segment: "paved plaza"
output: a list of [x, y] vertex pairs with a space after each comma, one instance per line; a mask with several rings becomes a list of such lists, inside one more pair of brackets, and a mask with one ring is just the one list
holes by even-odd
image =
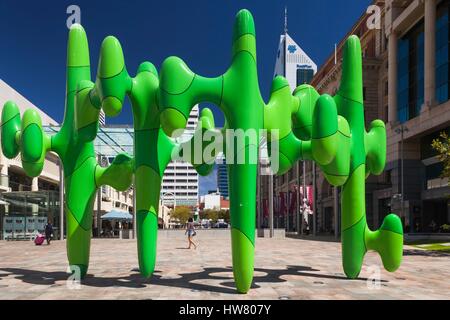
[[381, 261], [376, 253], [368, 252], [359, 280], [346, 280], [341, 267], [340, 243], [294, 239], [257, 239], [255, 265], [255, 274], [253, 287], [247, 295], [236, 294], [232, 277], [230, 243], [229, 237], [209, 237], [199, 232], [198, 240], [200, 244], [197, 250], [187, 250], [185, 240], [179, 236], [160, 238], [156, 271], [152, 279], [142, 279], [138, 273], [135, 240], [96, 239], [92, 241], [90, 270], [88, 275], [79, 288], [67, 285], [67, 267], [65, 242], [55, 240], [51, 245], [36, 246], [31, 242], [12, 242], [0, 241], [0, 299], [450, 299], [450, 253], [429, 251], [414, 247], [406, 246], [403, 264], [397, 272], [389, 273], [380, 268], [381, 280], [378, 284], [370, 281], [377, 273], [377, 266], [381, 266]]

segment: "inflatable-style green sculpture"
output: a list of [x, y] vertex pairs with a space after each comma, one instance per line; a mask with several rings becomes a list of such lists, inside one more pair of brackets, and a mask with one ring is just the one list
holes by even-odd
[[290, 96], [288, 82], [283, 78], [279, 77], [274, 80], [272, 95], [284, 97], [282, 103], [271, 100], [265, 111], [265, 126], [267, 130], [279, 129], [279, 136], [268, 141], [277, 141], [279, 145], [279, 174], [286, 172], [299, 159], [314, 160], [321, 168], [327, 180], [334, 186], [342, 186], [342, 214], [341, 218], [343, 263], [344, 271], [349, 278], [356, 278], [360, 272], [364, 256], [367, 250], [375, 250], [380, 254], [385, 268], [389, 271], [394, 271], [400, 266], [403, 249], [403, 231], [400, 218], [393, 214], [388, 215], [378, 231], [373, 232], [367, 227], [365, 209], [365, 179], [371, 174], [379, 174], [384, 170], [386, 155], [386, 132], [384, 123], [380, 120], [376, 120], [371, 123], [369, 132], [365, 132], [362, 74], [362, 56], [359, 39], [352, 35], [345, 44], [343, 59], [341, 87], [334, 98], [328, 95], [320, 96], [310, 85], [303, 85], [294, 90], [294, 97]]
[[[252, 15], [243, 9], [237, 15], [234, 28], [232, 51], [232, 64], [224, 74], [215, 78], [206, 78], [193, 73], [180, 58], [170, 57], [163, 63], [160, 74], [160, 89], [161, 122], [164, 130], [169, 134], [176, 129], [185, 127], [190, 110], [197, 102], [208, 101], [218, 105], [225, 115], [228, 129], [240, 129], [257, 131], [267, 128], [270, 142], [278, 139], [280, 173], [286, 172], [297, 159], [312, 159], [320, 165], [331, 184], [343, 187], [342, 198], [342, 242], [344, 270], [348, 277], [355, 278], [360, 273], [364, 253], [370, 249], [378, 251], [387, 270], [394, 271], [399, 267], [402, 255], [403, 233], [400, 219], [395, 215], [388, 215], [379, 231], [371, 232], [367, 227], [365, 213], [365, 179], [371, 173], [380, 174], [384, 168], [386, 153], [386, 136], [384, 123], [379, 120], [372, 122], [370, 133], [365, 133], [362, 81], [362, 67], [360, 43], [357, 37], [349, 37], [344, 56], [343, 77], [340, 90], [334, 99], [327, 95], [320, 97], [311, 86], [300, 86], [291, 96], [287, 81], [281, 77], [274, 78], [269, 104], [265, 105], [260, 94], [257, 75], [255, 29]], [[233, 268], [237, 291], [246, 293], [251, 285], [253, 274], [256, 186], [257, 165], [251, 163], [237, 164], [235, 160], [228, 168], [230, 194]], [[252, 159], [258, 152], [258, 146], [245, 141], [245, 159]], [[234, 148], [234, 154], [240, 152]]]
[[[152, 275], [155, 266], [158, 223], [158, 215], [161, 183], [164, 172], [170, 161], [181, 152], [184, 144], [194, 144], [195, 136], [183, 144], [178, 144], [167, 136], [160, 127], [160, 117], [157, 96], [159, 89], [159, 81], [156, 69], [150, 62], [144, 62], [139, 66], [137, 75], [134, 79], [129, 76], [125, 66], [124, 58], [120, 43], [116, 38], [109, 36], [102, 43], [97, 80], [97, 92], [99, 93], [102, 106], [107, 116], [115, 116], [120, 112], [126, 95], [130, 98], [132, 106], [134, 127], [135, 187], [137, 222], [138, 257], [141, 274], [147, 277]], [[206, 108], [201, 113], [199, 123], [203, 126], [202, 130], [196, 130], [195, 134], [204, 135], [206, 130], [214, 129], [214, 121], [212, 111]], [[193, 164], [198, 173], [202, 175], [208, 175], [213, 168], [213, 158], [209, 163]]]
[[83, 29], [79, 26], [74, 26], [69, 33], [67, 60], [66, 103], [64, 121], [59, 132], [51, 137], [43, 132], [40, 118], [36, 110], [30, 109], [25, 112], [21, 121], [18, 107], [12, 102], [7, 102], [2, 111], [2, 151], [7, 158], [15, 158], [20, 151], [23, 168], [29, 176], [38, 177], [43, 168], [46, 153], [52, 151], [58, 155], [63, 165], [64, 175], [67, 246], [68, 261], [73, 271], [77, 266], [81, 276], [86, 274], [89, 262], [90, 244], [93, 213], [93, 207], [96, 191], [100, 186], [107, 184], [118, 190], [127, 190], [132, 183], [133, 160], [129, 155], [119, 154], [108, 168], [98, 166], [92, 140], [97, 135], [100, 106], [100, 99], [91, 89], [94, 85], [90, 81], [90, 64], [87, 40]]
[[[310, 85], [302, 85], [291, 94], [287, 80], [279, 76], [273, 80], [270, 100], [266, 106], [261, 96], [258, 83], [255, 27], [250, 11], [242, 10], [237, 14], [234, 28], [231, 65], [225, 73], [215, 78], [207, 78], [193, 73], [180, 58], [170, 57], [164, 61], [159, 74], [150, 62], [140, 64], [135, 78], [130, 77], [127, 71], [121, 46], [115, 37], [107, 37], [102, 44], [96, 82], [90, 82], [89, 52], [86, 35], [81, 25], [73, 25], [69, 34], [67, 78], [66, 111], [63, 124], [59, 133], [52, 137], [43, 133], [40, 119], [35, 110], [26, 110], [21, 122], [18, 107], [12, 102], [5, 103], [2, 113], [2, 150], [6, 157], [13, 158], [20, 152], [24, 169], [29, 176], [38, 176], [42, 170], [46, 152], [53, 151], [58, 154], [64, 166], [66, 201], [68, 259], [71, 266], [79, 266], [82, 277], [86, 274], [89, 261], [93, 201], [98, 187], [106, 183], [119, 190], [125, 190], [130, 186], [134, 174], [135, 187], [138, 258], [141, 275], [148, 277], [155, 271], [159, 201], [162, 177], [169, 162], [181, 154], [187, 145], [193, 151], [197, 135], [215, 132], [212, 112], [208, 109], [201, 110], [200, 126], [191, 140], [179, 144], [173, 137], [177, 130], [185, 128], [191, 111], [196, 104], [206, 101], [216, 104], [224, 112], [227, 129], [252, 133], [239, 142], [239, 135], [229, 136], [222, 131], [224, 144], [222, 148], [226, 154], [229, 180], [233, 269], [237, 292], [246, 293], [252, 284], [254, 263], [257, 175], [260, 135], [261, 130], [267, 130], [269, 145], [277, 143], [279, 153], [270, 155], [279, 159], [279, 174], [285, 173], [298, 159], [314, 160], [322, 169], [327, 180], [334, 186], [342, 186], [342, 246], [344, 271], [349, 278], [357, 277], [361, 269], [363, 258], [367, 250], [378, 250], [386, 270], [393, 271], [399, 267], [402, 256], [403, 234], [400, 219], [392, 214], [386, 217], [379, 231], [371, 232], [367, 226], [365, 212], [365, 179], [371, 174], [380, 174], [384, 168], [386, 155], [386, 133], [384, 123], [379, 120], [373, 121], [369, 132], [365, 131], [362, 85], [362, 67], [360, 43], [357, 37], [350, 37], [345, 46], [341, 87], [335, 97], [320, 95]], [[130, 99], [133, 113], [134, 133], [134, 158], [120, 153], [109, 168], [102, 168], [96, 162], [93, 141], [97, 134], [99, 113], [102, 108], [108, 117], [120, 114], [126, 95]], [[211, 172], [213, 159], [218, 153], [213, 153], [208, 157], [201, 156], [201, 161], [194, 155], [187, 156], [199, 174], [205, 175]], [[210, 145], [202, 140], [200, 148], [202, 152]]]

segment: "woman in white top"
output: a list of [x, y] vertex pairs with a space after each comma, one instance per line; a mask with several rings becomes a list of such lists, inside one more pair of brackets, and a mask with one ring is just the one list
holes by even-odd
[[188, 221], [185, 234], [189, 235], [188, 236], [188, 241], [189, 245], [188, 249], [191, 249], [191, 245], [193, 245], [195, 250], [197, 247], [198, 246], [194, 243], [193, 238], [196, 234], [194, 226], [193, 219], [189, 217]]

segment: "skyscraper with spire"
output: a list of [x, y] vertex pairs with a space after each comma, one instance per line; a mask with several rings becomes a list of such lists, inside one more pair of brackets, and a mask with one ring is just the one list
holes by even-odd
[[288, 23], [287, 6], [285, 9], [284, 32], [280, 37], [280, 39], [275, 66], [274, 77], [278, 75], [284, 76], [288, 81], [292, 92], [298, 86], [302, 84], [309, 83], [317, 71], [317, 66], [314, 62], [288, 34]]

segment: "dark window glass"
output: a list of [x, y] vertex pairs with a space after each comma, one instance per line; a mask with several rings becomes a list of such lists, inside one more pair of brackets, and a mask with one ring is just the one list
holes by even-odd
[[419, 115], [421, 107], [424, 101], [424, 26], [422, 21], [415, 26], [409, 33], [399, 40], [398, 47], [398, 55], [397, 59], [398, 63], [398, 120], [402, 123]]
[[443, 1], [441, 5], [438, 7], [436, 25], [436, 90], [435, 94], [437, 103], [443, 103], [449, 99], [449, 25], [449, 1]]

